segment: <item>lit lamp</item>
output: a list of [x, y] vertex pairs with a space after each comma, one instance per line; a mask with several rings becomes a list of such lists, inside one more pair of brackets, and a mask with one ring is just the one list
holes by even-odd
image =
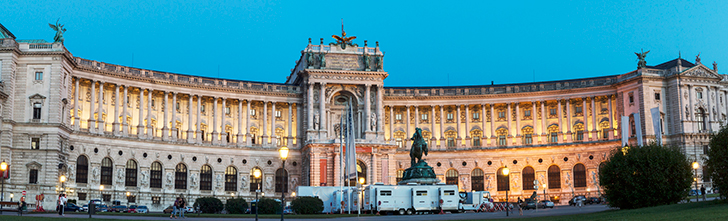
[[126, 192], [127, 202], [127, 207], [129, 205], [129, 201], [130, 193], [129, 191]]
[[[5, 172], [7, 171], [8, 165], [4, 160], [2, 161], [4, 162], [0, 163], [0, 179], [2, 179], [2, 183], [0, 189], [0, 201], [4, 201], [4, 188]], [[2, 214], [2, 205], [0, 205], [0, 214]]]
[[[281, 221], [285, 220], [284, 219], [284, 212], [285, 208], [284, 204], [286, 188], [288, 178], [286, 177], [282, 180], [286, 181], [282, 185], [281, 204]], [[285, 174], [285, 162], [287, 158], [289, 153], [289, 149], [285, 146], [284, 146], [279, 149], [279, 153], [282, 160], [282, 169]]]
[[293, 197], [297, 196], [296, 195], [296, 193], [294, 190], [291, 195]]
[[99, 192], [101, 200], [103, 201], [103, 197], [102, 192], [104, 190], [104, 186], [103, 185], [99, 185]]
[[692, 168], [694, 169], [695, 173], [694, 182], [695, 180], [695, 188], [696, 198], [696, 202], [699, 201], [698, 184], [698, 175], [697, 170], [699, 167], [699, 163], [696, 161], [695, 160], [692, 164]]
[[359, 179], [359, 183], [363, 185], [365, 182], [365, 178], [364, 177], [360, 177]]
[[256, 195], [255, 206], [255, 220], [258, 221], [258, 192], [260, 192], [260, 182], [259, 180], [261, 176], [261, 172], [260, 169], [256, 168], [255, 168], [253, 172], [253, 175], [257, 182], [257, 187], [255, 191]]
[[[506, 215], [509, 216], [509, 208], [511, 206], [507, 203], [509, 202], [508, 198], [508, 194], [509, 186], [508, 187], [506, 190], [506, 203], [507, 201], [506, 208]], [[506, 176], [507, 180], [509, 180], [509, 170], [506, 165], [502, 170], [503, 175]]]
[[547, 199], [548, 199], [546, 195], [546, 189], [547, 185], [548, 184], [544, 183], [542, 185], [543, 188], [545, 201]]
[[59, 178], [59, 180], [61, 183], [61, 188], [64, 193], [65, 193], [65, 185], [64, 185], [66, 180], [66, 176], [65, 175], [61, 175]]

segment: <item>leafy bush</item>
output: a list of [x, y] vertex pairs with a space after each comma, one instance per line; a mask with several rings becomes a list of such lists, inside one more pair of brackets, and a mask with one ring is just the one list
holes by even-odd
[[720, 131], [711, 138], [704, 168], [708, 177], [704, 178], [706, 180], [713, 180], [713, 189], [718, 188], [720, 196], [725, 199], [728, 194], [727, 189], [728, 191], [728, 128], [722, 127]]
[[259, 214], [275, 214], [278, 212], [280, 212], [281, 208], [280, 202], [278, 202], [271, 198], [264, 198], [266, 197], [259, 199], [258, 204]]
[[686, 197], [692, 181], [692, 173], [691, 164], [678, 147], [661, 146], [654, 143], [646, 146], [631, 147], [625, 154], [620, 147], [614, 151], [609, 160], [605, 162], [599, 171], [600, 185], [605, 189], [605, 195], [609, 202], [610, 206], [625, 209], [631, 209], [676, 203]]
[[299, 197], [295, 199], [291, 202], [291, 206], [294, 211], [299, 214], [318, 214], [322, 212], [324, 208], [322, 200], [316, 197], [305, 196]]
[[246, 210], [248, 207], [248, 205], [245, 199], [241, 198], [235, 198], [233, 199], [228, 199], [225, 205], [225, 208], [229, 214], [244, 214]]
[[212, 197], [204, 197], [202, 198], [198, 198], [195, 200], [194, 207], [198, 207], [199, 205], [200, 210], [204, 213], [217, 213], [223, 210], [223, 203], [219, 199]]

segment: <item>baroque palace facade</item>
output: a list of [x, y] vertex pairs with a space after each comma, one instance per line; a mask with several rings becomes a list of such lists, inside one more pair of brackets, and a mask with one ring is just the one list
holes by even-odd
[[[598, 167], [621, 143], [621, 116], [629, 116], [627, 133], [634, 144], [639, 133], [646, 143], [656, 139], [650, 108], [659, 108], [663, 143], [682, 146], [691, 160], [702, 159], [711, 135], [725, 122], [728, 85], [716, 69], [678, 58], [655, 66], [648, 66], [617, 75], [583, 79], [515, 84], [450, 87], [385, 87], [383, 81], [389, 74], [383, 70], [383, 53], [379, 47], [361, 46], [348, 42], [308, 44], [284, 83], [255, 82], [191, 76], [110, 64], [73, 56], [61, 42], [50, 43], [42, 40], [19, 40], [0, 24], [0, 93], [1, 105], [0, 158], [10, 165], [10, 176], [5, 182], [5, 194], [27, 192], [27, 201], [34, 204], [36, 195], [45, 194], [44, 207], [53, 208], [57, 194], [63, 192], [80, 202], [99, 199], [148, 205], [153, 210], [162, 210], [180, 195], [191, 201], [202, 196], [216, 196], [223, 200], [239, 196], [251, 199], [259, 187], [266, 196], [279, 197], [284, 190], [290, 194], [299, 185], [322, 186], [339, 185], [339, 120], [347, 104], [354, 105], [359, 175], [368, 183], [395, 184], [409, 165], [409, 138], [416, 128], [421, 127], [432, 151], [426, 159], [443, 182], [458, 185], [462, 191], [486, 190], [502, 201], [508, 188], [512, 197], [529, 196], [534, 190], [533, 180], [539, 181], [538, 193], [563, 202], [575, 194], [595, 195], [598, 191]], [[277, 149], [282, 146], [290, 147], [291, 154], [283, 171]], [[506, 165], [512, 173], [508, 178], [498, 174]], [[259, 180], [251, 176], [253, 170], [261, 170], [263, 175]], [[700, 183], [710, 188], [710, 181], [700, 179]], [[62, 183], [59, 179], [63, 174], [69, 179]]]

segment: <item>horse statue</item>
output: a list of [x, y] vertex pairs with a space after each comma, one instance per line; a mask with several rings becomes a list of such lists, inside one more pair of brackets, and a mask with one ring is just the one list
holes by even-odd
[[428, 149], [427, 144], [421, 134], [422, 132], [420, 128], [416, 128], [412, 138], [409, 139], [413, 141], [412, 147], [410, 151], [411, 163], [411, 167], [413, 167], [418, 163], [422, 162], [422, 159], [423, 153], [425, 157], [426, 156], [428, 155]]

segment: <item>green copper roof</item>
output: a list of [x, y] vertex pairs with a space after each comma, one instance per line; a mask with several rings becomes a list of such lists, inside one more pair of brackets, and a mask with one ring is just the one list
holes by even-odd
[[22, 43], [50, 43], [42, 39], [29, 39], [27, 40], [17, 40], [17, 42]]

